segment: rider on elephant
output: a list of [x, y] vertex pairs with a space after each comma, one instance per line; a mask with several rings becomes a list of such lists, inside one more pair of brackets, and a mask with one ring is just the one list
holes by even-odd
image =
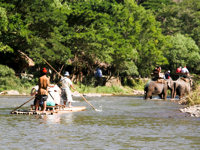
[[164, 79], [169, 79], [170, 77], [170, 70], [168, 70], [165, 74]]
[[185, 78], [189, 78], [189, 71], [185, 65], [184, 69], [183, 67], [181, 71], [183, 77]]
[[153, 70], [153, 78], [152, 79], [153, 81], [157, 81], [159, 79], [163, 79], [163, 75], [161, 73], [161, 68], [162, 67], [158, 66]]

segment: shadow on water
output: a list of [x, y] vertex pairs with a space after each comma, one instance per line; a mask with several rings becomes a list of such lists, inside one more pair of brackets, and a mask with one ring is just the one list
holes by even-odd
[[[80, 98], [74, 98], [76, 102], [72, 104], [75, 106], [87, 106], [87, 110], [82, 112], [77, 112], [57, 115], [39, 116], [17, 115], [11, 115], [9, 114], [11, 110], [20, 105], [29, 99], [29, 97], [0, 97], [0, 149], [198, 149], [200, 146], [200, 119], [189, 117], [179, 111], [182, 106], [168, 100], [165, 101], [157, 99], [149, 100], [143, 100], [143, 97], [127, 96], [114, 96], [110, 97], [86, 97], [97, 109], [102, 108], [101, 112], [94, 111], [91, 107]], [[31, 102], [22, 107], [27, 110], [32, 102]]]

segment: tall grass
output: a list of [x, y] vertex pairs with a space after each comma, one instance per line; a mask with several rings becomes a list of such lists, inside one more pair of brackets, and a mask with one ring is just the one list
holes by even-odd
[[102, 93], [107, 94], [126, 94], [128, 93], [126, 89], [124, 87], [118, 86], [109, 86], [111, 87], [103, 86], [96, 86], [98, 87], [91, 86], [87, 86], [80, 84], [82, 85], [76, 85], [77, 90], [82, 93], [99, 93], [104, 94]]
[[186, 98], [187, 104], [189, 105], [193, 105], [200, 104], [200, 84], [197, 89], [191, 92]]
[[143, 90], [145, 82], [140, 81], [136, 83], [135, 84], [133, 87], [129, 86], [98, 86], [96, 87], [92, 85], [88, 85], [80, 84], [80, 83], [75, 85], [77, 90], [82, 93], [95, 93], [108, 94], [121, 95], [125, 95], [129, 94], [129, 95], [133, 93], [133, 89], [142, 90]]

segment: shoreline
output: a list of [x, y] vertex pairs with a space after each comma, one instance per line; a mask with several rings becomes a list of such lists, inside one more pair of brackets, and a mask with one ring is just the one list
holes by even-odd
[[[140, 94], [114, 94], [100, 93], [81, 93], [81, 95], [88, 97], [96, 97], [111, 96], [143, 96]], [[29, 94], [15, 94], [17, 95], [13, 94], [0, 94], [0, 97], [17, 97], [15, 96], [22, 97], [33, 97]], [[72, 96], [77, 97], [81, 97], [80, 94], [72, 94]]]
[[[72, 92], [72, 96], [76, 97], [80, 97], [80, 94], [83, 95], [84, 96], [90, 97], [94, 97], [109, 96], [140, 96], [144, 94], [144, 91], [140, 90], [133, 90], [132, 93], [125, 94], [111, 93], [79, 93], [81, 94], [78, 93], [75, 91], [76, 92]], [[0, 96], [30, 96], [29, 92], [28, 94], [26, 93], [20, 93], [16, 90], [10, 90], [6, 91], [0, 92]]]

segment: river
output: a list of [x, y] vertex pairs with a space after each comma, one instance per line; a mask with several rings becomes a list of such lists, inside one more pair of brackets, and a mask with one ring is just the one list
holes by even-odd
[[[195, 149], [200, 149], [200, 118], [196, 118], [190, 117], [183, 113], [179, 112], [179, 108], [184, 107], [173, 102], [158, 100], [156, 99], [147, 101], [142, 99], [142, 97], [132, 96], [121, 96], [99, 97], [86, 97], [89, 102], [97, 109], [103, 111], [94, 111], [85, 101], [75, 96], [73, 106], [87, 106], [87, 110], [82, 112], [76, 112], [64, 114], [43, 116], [23, 115], [11, 115], [10, 111], [16, 107], [27, 101], [31, 97], [10, 97], [2, 96], [0, 99], [0, 150], [8, 149], [15, 150], [33, 150], [37, 149], [48, 150], [57, 149], [62, 150], [85, 150], [92, 149], [104, 150], [133, 149], [151, 150], [152, 149], [178, 149], [182, 150]], [[31, 103], [29, 103], [22, 107], [24, 109], [28, 108]]]

